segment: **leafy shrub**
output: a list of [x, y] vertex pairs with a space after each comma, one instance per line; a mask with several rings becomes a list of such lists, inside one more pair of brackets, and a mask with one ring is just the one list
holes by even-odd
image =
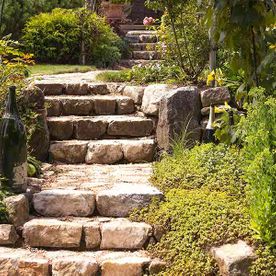
[[199, 7], [197, 1], [169, 0], [170, 1], [155, 0], [151, 1], [147, 0], [147, 5], [151, 8], [164, 10], [165, 12], [161, 20], [161, 25], [157, 29], [159, 36], [159, 49], [164, 59], [172, 65], [177, 65], [188, 80], [197, 80], [203, 70], [206, 66], [208, 61], [209, 49], [208, 30], [201, 19], [199, 15], [201, 11], [201, 7]]
[[264, 89], [256, 88], [251, 90], [249, 96], [253, 96], [253, 103], [247, 106], [248, 111], [247, 118], [243, 117], [239, 126], [244, 142], [244, 154], [246, 158], [245, 178], [249, 184], [249, 196], [250, 210], [252, 226], [260, 238], [268, 243], [272, 246], [276, 246], [276, 160], [276, 130], [275, 126], [276, 118], [276, 98], [272, 96], [266, 98]]
[[49, 12], [55, 8], [68, 8], [66, 9], [82, 7], [84, 3], [84, 0], [64, 0], [60, 1], [52, 0], [4, 0], [6, 1], [1, 1], [3, 6], [3, 12], [2, 16], [3, 16], [1, 28], [1, 32], [5, 35], [12, 34], [13, 39], [19, 39], [22, 34], [22, 31], [26, 22], [30, 17], [38, 14], [42, 12]]
[[165, 229], [165, 233], [159, 242], [149, 247], [151, 253], [167, 262], [168, 268], [159, 275], [219, 275], [217, 264], [209, 253], [210, 247], [235, 242], [240, 238], [250, 244], [254, 244], [258, 257], [252, 266], [250, 275], [274, 275], [276, 271], [276, 252], [253, 239], [254, 233], [250, 228], [250, 218], [245, 191], [244, 173], [242, 169], [244, 164], [244, 158], [238, 148], [221, 145], [204, 144], [188, 150], [178, 145], [172, 156], [165, 155], [161, 161], [155, 165], [153, 183], [165, 193], [165, 202], [154, 202], [147, 208], [141, 211], [134, 212], [132, 219], [142, 221], [161, 226]]
[[123, 45], [121, 39], [112, 31], [111, 27], [107, 24], [103, 18], [84, 9], [71, 10], [61, 9], [55, 9], [50, 13], [43, 13], [33, 17], [29, 20], [24, 31], [23, 40], [27, 51], [33, 53], [39, 62], [56, 63], [79, 63], [82, 54], [85, 54], [87, 64], [93, 64], [104, 67], [112, 65], [120, 60], [121, 55], [120, 50]]

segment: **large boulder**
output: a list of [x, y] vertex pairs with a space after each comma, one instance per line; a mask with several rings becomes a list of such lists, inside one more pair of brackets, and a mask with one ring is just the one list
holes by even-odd
[[160, 103], [159, 118], [157, 129], [157, 138], [158, 146], [166, 151], [170, 150], [171, 146], [171, 142], [185, 131], [188, 135], [188, 140], [193, 141], [200, 140], [201, 136], [200, 120], [201, 114], [199, 93], [197, 87], [184, 87], [173, 90], [165, 96], [162, 99]]
[[156, 116], [158, 115], [160, 102], [163, 96], [167, 95], [172, 89], [173, 87], [169, 85], [163, 84], [156, 84], [152, 85], [149, 85], [149, 86], [145, 88], [143, 97], [142, 106], [141, 108], [144, 113], [148, 115]]

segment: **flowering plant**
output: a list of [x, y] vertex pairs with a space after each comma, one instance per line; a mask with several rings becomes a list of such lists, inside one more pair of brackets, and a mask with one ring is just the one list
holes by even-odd
[[143, 21], [143, 24], [146, 26], [150, 26], [154, 24], [155, 23], [155, 19], [152, 17], [145, 17]]

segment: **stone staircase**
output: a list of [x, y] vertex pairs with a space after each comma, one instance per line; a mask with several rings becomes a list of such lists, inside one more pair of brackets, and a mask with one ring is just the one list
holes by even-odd
[[151, 258], [146, 250], [148, 244], [157, 242], [160, 238], [158, 227], [141, 222], [134, 222], [127, 218], [133, 211], [147, 206], [153, 198], [162, 199], [162, 193], [150, 184], [149, 179], [152, 173], [152, 164], [155, 150], [154, 129], [154, 122], [141, 113], [135, 99], [121, 94], [119, 88], [114, 90], [105, 84], [85, 83], [64, 84], [56, 83], [37, 83], [44, 92], [48, 110], [48, 124], [51, 140], [49, 152], [52, 163], [43, 165], [44, 179], [40, 181], [38, 191], [29, 192], [30, 210], [29, 219], [22, 225], [16, 227], [21, 236], [16, 242], [10, 242], [19, 248], [0, 247], [0, 275], [73, 275], [138, 276], [154, 274], [160, 269], [160, 261]]
[[160, 60], [160, 54], [156, 51], [156, 47], [158, 40], [156, 31], [150, 30], [145, 30], [145, 26], [141, 25], [128, 25], [127, 27], [123, 28], [124, 32], [124, 40], [128, 43], [131, 50], [130, 59], [121, 61], [122, 66], [130, 67], [141, 64], [143, 65], [154, 62]]

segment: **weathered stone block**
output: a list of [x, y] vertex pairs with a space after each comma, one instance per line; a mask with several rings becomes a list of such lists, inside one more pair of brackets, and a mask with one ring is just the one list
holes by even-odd
[[33, 199], [33, 203], [35, 211], [42, 215], [46, 217], [59, 217], [74, 216], [83, 217], [88, 216], [93, 214], [95, 207], [95, 197], [94, 192], [86, 191], [59, 189], [53, 190], [45, 190], [39, 193], [34, 194]]
[[80, 246], [81, 237], [82, 233], [82, 226], [80, 223], [67, 221], [63, 221], [56, 219], [48, 219], [34, 219], [24, 224], [23, 232], [23, 236], [25, 240], [26, 244], [32, 247], [67, 248], [76, 248]]
[[106, 132], [108, 123], [101, 120], [93, 119], [84, 119], [82, 120], [78, 120], [74, 123], [75, 125], [75, 135], [76, 139], [85, 140], [92, 140], [97, 139], [104, 135]]
[[48, 260], [44, 259], [32, 258], [20, 258], [18, 262], [18, 274], [16, 275], [28, 276], [32, 275], [43, 276], [48, 276], [50, 272], [49, 268], [49, 264]]
[[124, 98], [122, 97], [117, 99], [117, 114], [119, 115], [126, 114], [130, 114], [134, 112], [135, 111], [135, 107], [134, 102], [131, 98]]
[[124, 257], [126, 258], [121, 258], [113, 260], [112, 259], [104, 261], [101, 266], [102, 270], [102, 276], [140, 276], [144, 275], [144, 271], [143, 270], [144, 266], [148, 265], [149, 261], [149, 259], [147, 258], [135, 257]]
[[61, 100], [63, 108], [63, 114], [66, 115], [89, 115], [92, 113], [93, 107], [93, 101], [88, 99], [83, 99], [69, 98], [65, 98]]
[[152, 260], [149, 266], [149, 271], [150, 275], [155, 275], [165, 270], [166, 268], [166, 263], [158, 259], [153, 259], [155, 260]]
[[142, 249], [151, 234], [152, 229], [151, 226], [145, 223], [131, 222], [125, 219], [119, 220], [120, 219], [109, 222], [103, 223], [101, 226], [101, 234], [102, 238], [100, 248], [103, 249]]
[[132, 141], [125, 141], [122, 145], [125, 160], [131, 163], [148, 162], [152, 161], [154, 157], [155, 148], [155, 144], [154, 140], [140, 140], [134, 141], [136, 140]]
[[101, 242], [101, 239], [100, 226], [98, 222], [91, 221], [93, 222], [89, 222], [85, 223], [83, 227], [84, 229], [85, 244], [87, 249], [94, 249], [99, 247]]
[[220, 247], [215, 247], [211, 249], [211, 253], [214, 257], [218, 263], [220, 271], [220, 275], [227, 276], [240, 276], [244, 275], [245, 276], [249, 275], [250, 267], [251, 263], [255, 258], [254, 252], [252, 247], [248, 246], [244, 241], [239, 240], [237, 244], [227, 244]]
[[18, 240], [18, 236], [16, 232], [15, 227], [13, 225], [5, 224], [0, 224], [0, 245], [13, 245]]
[[61, 83], [53, 83], [45, 81], [46, 82], [37, 81], [39, 82], [35, 82], [35, 86], [42, 90], [42, 91], [46, 96], [49, 95], [61, 95], [65, 90], [65, 85]]
[[96, 204], [98, 212], [102, 216], [121, 217], [125, 217], [129, 215], [134, 209], [139, 208], [139, 209], [145, 207], [150, 204], [153, 198], [162, 199], [163, 197], [162, 193], [157, 189], [151, 186], [143, 184], [116, 184], [113, 188], [99, 192], [96, 197]]
[[13, 196], [12, 196], [5, 199], [4, 202], [6, 204], [10, 223], [17, 227], [23, 225], [29, 218], [29, 204], [28, 200], [26, 196], [22, 194], [19, 195]]
[[82, 163], [84, 163], [87, 150], [88, 146], [88, 142], [72, 140], [73, 141], [64, 141], [56, 142], [52, 143], [49, 150], [50, 158], [55, 161], [73, 164]]
[[225, 87], [218, 87], [214, 88], [210, 88], [205, 90], [201, 92], [200, 97], [201, 95], [201, 102], [203, 107], [207, 107], [211, 105], [215, 105], [224, 104], [224, 102], [229, 102], [230, 100], [230, 95], [229, 90]]
[[140, 137], [147, 136], [151, 135], [151, 134], [153, 130], [153, 123], [151, 119], [146, 119], [137, 117], [137, 118], [132, 117], [134, 118], [124, 118], [120, 120], [119, 119], [115, 121], [111, 121], [108, 127], [107, 134], [111, 136], [121, 136]]
[[37, 124], [29, 140], [29, 151], [31, 155], [35, 157], [39, 160], [41, 161], [45, 161], [48, 157], [48, 152], [50, 144], [50, 135], [47, 124], [47, 113], [45, 109], [41, 109], [43, 110], [37, 110]]
[[155, 85], [150, 85], [145, 88], [143, 97], [142, 106], [141, 108], [144, 113], [148, 115], [157, 116], [159, 111], [159, 105], [161, 100], [163, 96], [167, 95], [172, 89], [172, 86], [167, 85], [163, 84], [153, 84]]
[[91, 164], [111, 164], [115, 163], [119, 161], [123, 158], [123, 154], [122, 147], [120, 143], [115, 143], [111, 144], [108, 140], [106, 141], [102, 141], [89, 143], [88, 149], [86, 157], [86, 163]]
[[94, 101], [94, 112], [98, 115], [110, 115], [115, 114], [116, 106], [116, 102], [115, 98], [95, 98]]
[[94, 95], [106, 95], [110, 93], [109, 89], [108, 88], [107, 84], [95, 83], [91, 84], [89, 84], [88, 87], [88, 93]]
[[172, 140], [186, 131], [187, 137], [187, 142], [191, 141], [200, 140], [201, 136], [200, 119], [200, 101], [198, 89], [195, 87], [183, 87], [172, 91], [162, 98], [160, 104], [159, 119], [156, 132], [158, 145], [161, 149], [170, 150]]
[[68, 83], [67, 85], [66, 83], [65, 93], [68, 95], [84, 95], [88, 94], [88, 84], [86, 83]]
[[89, 257], [89, 259], [83, 256], [71, 256], [73, 257], [68, 256], [68, 257], [61, 258], [53, 261], [52, 266], [52, 275], [55, 276], [67, 276], [71, 275], [78, 276], [96, 276], [98, 271], [98, 265], [96, 261], [97, 260], [90, 259]]
[[142, 101], [144, 93], [145, 88], [141, 86], [126, 86], [123, 91], [123, 95], [132, 98], [135, 104], [140, 105], [142, 104]]
[[68, 118], [63, 118], [65, 117], [62, 118], [57, 118], [59, 119], [52, 118], [48, 118], [48, 126], [51, 137], [56, 140], [67, 140], [73, 137], [73, 121]]
[[47, 97], [45, 101], [47, 110], [47, 116], [51, 117], [54, 116], [60, 116], [62, 113], [62, 107], [61, 103], [59, 99], [48, 98]]

